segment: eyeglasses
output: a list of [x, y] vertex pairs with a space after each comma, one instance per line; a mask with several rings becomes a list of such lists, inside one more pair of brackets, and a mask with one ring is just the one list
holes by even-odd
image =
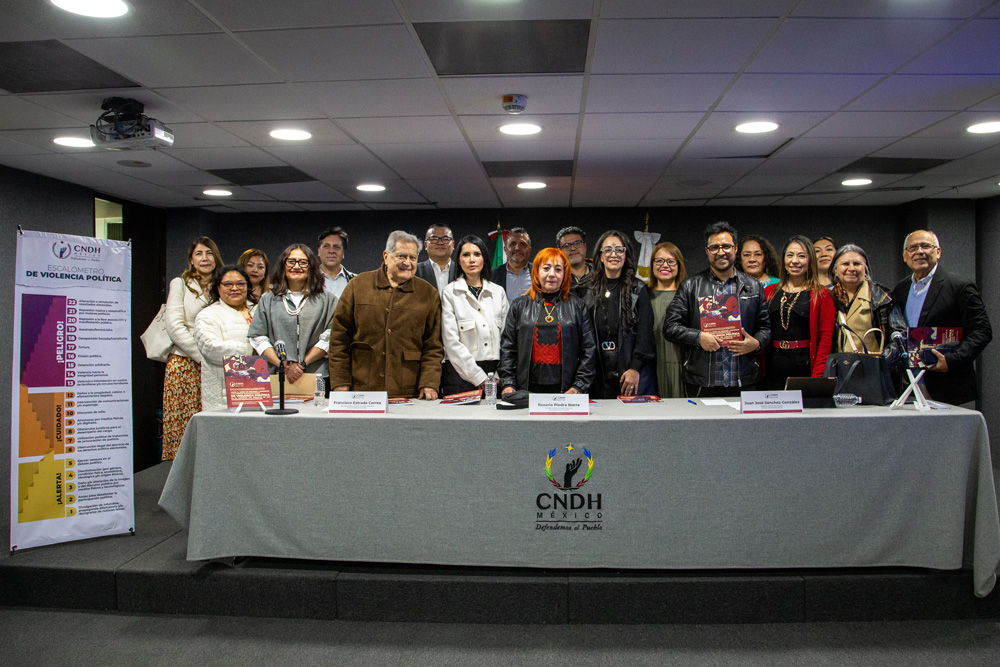
[[917, 243], [904, 247], [904, 251], [908, 253], [912, 254], [918, 251], [922, 251], [927, 252], [938, 248], [938, 246], [927, 243]]
[[615, 247], [609, 246], [601, 249], [601, 253], [606, 256], [619, 255], [624, 255], [626, 252], [626, 248], [622, 246], [617, 246]]
[[430, 236], [425, 239], [426, 243], [442, 244], [446, 244], [452, 242], [453, 238], [449, 236], [438, 237], [436, 236]]
[[285, 266], [289, 268], [293, 268], [297, 266], [304, 268], [308, 268], [309, 264], [309, 259], [294, 259], [290, 258], [285, 260]]
[[678, 262], [673, 259], [664, 259], [660, 258], [652, 260], [652, 266], [655, 268], [660, 268], [664, 266], [670, 268], [674, 268], [678, 266]]
[[733, 250], [735, 247], [733, 244], [725, 243], [723, 244], [715, 244], [707, 246], [708, 252], [713, 254], [717, 253], [721, 251], [727, 253]]
[[571, 249], [576, 248], [584, 244], [584, 240], [575, 240], [577, 241], [563, 243], [558, 247], [565, 251]]
[[391, 255], [395, 260], [397, 262], [407, 261], [415, 262], [419, 259], [417, 255], [401, 253], [394, 253]]
[[221, 286], [227, 289], [231, 289], [234, 287], [241, 289], [247, 288], [247, 283], [243, 281], [233, 282], [231, 281], [221, 282]]

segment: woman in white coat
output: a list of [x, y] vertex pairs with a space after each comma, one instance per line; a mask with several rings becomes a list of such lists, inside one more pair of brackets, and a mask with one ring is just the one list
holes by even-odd
[[251, 280], [245, 270], [237, 265], [228, 265], [215, 272], [210, 288], [210, 298], [212, 303], [197, 315], [194, 328], [194, 336], [202, 356], [201, 375], [201, 401], [203, 411], [227, 406], [223, 367], [224, 358], [233, 355], [251, 355], [254, 351], [247, 336], [254, 306], [248, 302], [248, 292]]
[[509, 305], [504, 289], [483, 277], [490, 275], [490, 265], [488, 252], [482, 239], [472, 235], [462, 238], [456, 246], [456, 263], [459, 267], [458, 278], [446, 286], [441, 294], [442, 310], [441, 329], [446, 358], [442, 374], [442, 393], [445, 395], [482, 388], [489, 372], [496, 372], [500, 350], [500, 335], [505, 322]]
[[202, 359], [193, 335], [193, 328], [197, 314], [208, 305], [208, 287], [215, 269], [223, 264], [217, 245], [209, 237], [198, 237], [189, 245], [188, 266], [181, 276], [171, 280], [165, 310], [166, 329], [173, 345], [166, 367], [163, 394], [163, 460], [173, 460], [189, 419], [201, 409], [200, 380], [200, 364]]

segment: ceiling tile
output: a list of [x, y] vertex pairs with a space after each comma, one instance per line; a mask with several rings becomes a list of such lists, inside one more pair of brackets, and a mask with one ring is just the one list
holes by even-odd
[[967, 133], [967, 128], [974, 124], [993, 121], [1000, 121], [1000, 113], [984, 111], [969, 111], [956, 113], [913, 136], [920, 137], [979, 138], [976, 144], [985, 147], [992, 145], [996, 140], [1000, 140], [1000, 134], [996, 133], [980, 134]]
[[203, 123], [180, 123], [170, 125], [170, 129], [174, 132], [175, 138], [173, 148], [208, 148], [249, 146], [248, 142], [225, 130], [221, 124]]
[[502, 95], [515, 93], [527, 96], [526, 112], [533, 114], [576, 114], [580, 110], [584, 77], [580, 75], [559, 75], [552, 74], [535, 76], [489, 76], [447, 77], [440, 80], [454, 111], [460, 115], [495, 115], [502, 111]]
[[43, 94], [33, 94], [24, 96], [25, 100], [75, 119], [87, 125], [94, 123], [104, 111], [101, 107], [104, 100], [111, 97], [122, 97], [136, 100], [144, 104], [144, 112], [148, 117], [156, 119], [171, 127], [176, 123], [195, 122], [202, 120], [199, 116], [169, 101], [162, 96], [150, 90], [138, 88], [125, 88], [95, 91]]
[[586, 140], [637, 139], [665, 139], [686, 138], [705, 115], [701, 113], [682, 113], [608, 114], [588, 113], [584, 120], [582, 138]]
[[16, 18], [7, 11], [5, 6], [4, 10], [0, 10], [0, 42], [27, 41], [46, 39], [46, 33], [31, 26], [27, 23]]
[[321, 81], [408, 78], [426, 78], [432, 74], [423, 60], [422, 53], [404, 25], [383, 25], [379, 26], [357, 26], [349, 28], [328, 28], [285, 30], [240, 33], [239, 37], [251, 50], [282, 74], [284, 79], [290, 81]]
[[498, 192], [504, 207], [542, 207], [546, 208], [557, 207], [566, 208], [570, 203], [571, 178], [546, 178], [547, 187], [539, 190], [527, 190], [518, 188], [517, 184], [520, 179], [506, 178], [494, 178], [492, 181]]
[[824, 157], [802, 158], [786, 158], [783, 151], [776, 157], [770, 158], [754, 171], [755, 174], [793, 175], [800, 173], [833, 173], [853, 161], [855, 157]]
[[433, 178], [468, 178], [470, 174], [483, 174], [483, 167], [475, 159], [467, 144], [460, 142], [452, 143], [420, 144], [381, 144], [373, 147], [377, 155], [405, 179]]
[[318, 106], [302, 98], [296, 89], [287, 84], [265, 84], [209, 87], [163, 89], [156, 91], [169, 101], [187, 109], [198, 115], [198, 120], [221, 121], [269, 120], [316, 118], [323, 115]]
[[574, 207], [591, 207], [616, 206], [631, 207], [639, 205], [643, 198], [657, 180], [655, 174], [644, 177], [633, 175], [625, 177], [577, 177], [574, 182], [572, 203]]
[[546, 0], [542, 2], [469, 2], [465, 0], [402, 0], [401, 3], [410, 19], [415, 22], [487, 20], [520, 20], [587, 19], [591, 16], [593, 4], [591, 0]]
[[[561, 140], [575, 140], [579, 118], [579, 114], [541, 115], [522, 115], [514, 117], [507, 115], [483, 116], [461, 116], [460, 120], [468, 136], [473, 142], [488, 141], [527, 142]], [[505, 135], [499, 132], [499, 127], [510, 123], [532, 123], [540, 126], [542, 130], [539, 134], [521, 136], [515, 135]]]
[[199, 169], [222, 169], [276, 166], [283, 166], [284, 162], [256, 147], [221, 147], [219, 148], [180, 148], [160, 149], [165, 153]]
[[874, 192], [864, 193], [854, 198], [845, 201], [839, 206], [881, 206], [898, 205], [932, 196], [949, 188], [925, 188], [924, 190], [914, 191], [886, 192]]
[[813, 158], [836, 157], [863, 157], [891, 143], [895, 139], [880, 137], [843, 138], [818, 138], [805, 137], [796, 140], [780, 151], [781, 158]]
[[[786, 139], [801, 136], [829, 116], [829, 112], [726, 112], [716, 111], [709, 116], [698, 131], [696, 138], [717, 137], [735, 137], [751, 141], [759, 138], [769, 142], [775, 138]], [[737, 125], [753, 121], [768, 121], [778, 123], [780, 127], [775, 131], [756, 135], [736, 133], [734, 129]]]
[[380, 179], [378, 184], [383, 185], [386, 189], [380, 192], [368, 192], [356, 190], [361, 181], [357, 180], [333, 180], [324, 182], [330, 187], [342, 194], [347, 199], [362, 202], [384, 202], [403, 201], [421, 203], [427, 201], [408, 182], [395, 177], [394, 179]]
[[901, 139], [889, 146], [872, 154], [875, 157], [937, 158], [946, 159], [955, 159], [965, 157], [985, 149], [1000, 142], [1000, 136], [994, 135], [989, 143], [982, 142], [982, 137], [966, 133], [966, 136], [952, 137], [930, 137], [918, 138], [914, 137]]
[[996, 74], [1000, 60], [1000, 19], [979, 19], [963, 27], [942, 44], [934, 48], [901, 71], [907, 74]]
[[343, 211], [370, 210], [369, 205], [362, 203], [343, 204], [329, 203], [302, 203], [297, 205], [302, 209], [309, 211]]
[[705, 203], [706, 206], [767, 206], [773, 204], [781, 198], [776, 197], [727, 197], [723, 196], [714, 198]]
[[989, 99], [1000, 92], [1000, 76], [922, 75], [894, 75], [853, 103], [847, 109], [851, 111], [959, 111]]
[[834, 17], [901, 18], [966, 18], [971, 16], [988, 4], [993, 0], [949, 0], [945, 2], [900, 2], [893, 0], [838, 0], [834, 3], [827, 0], [799, 0], [795, 5], [793, 16]]
[[[277, 146], [347, 144], [355, 143], [329, 119], [299, 119], [283, 121], [272, 120], [268, 121], [233, 121], [217, 123], [218, 127], [254, 145], [262, 147]], [[270, 136], [269, 132], [276, 129], [296, 129], [308, 131], [313, 135], [310, 139], [304, 141], [292, 141], [277, 139]]]
[[[40, 131], [30, 130], [24, 130], [22, 131], [0, 131], [0, 156], [5, 155], [30, 155], [45, 154], [50, 152], [47, 147], [43, 148], [23, 140], [31, 138], [23, 133], [32, 133], [36, 134]], [[47, 141], [51, 144], [51, 136], [46, 131], [45, 136]], [[50, 145], [56, 147], [55, 143]]]
[[747, 72], [790, 72], [847, 74], [856, 73], [887, 73], [894, 70], [955, 28], [956, 24], [952, 21], [863, 19], [825, 19], [793, 18], [786, 21], [749, 66]]
[[715, 176], [738, 176], [747, 173], [763, 163], [763, 159], [743, 158], [745, 159], [677, 159], [671, 162], [665, 173], [667, 175], [689, 175], [693, 177], [700, 175], [706, 178], [711, 178]]
[[62, 153], [69, 155], [82, 152], [98, 152], [106, 150], [98, 147], [86, 148], [76, 148], [61, 146], [53, 143], [53, 139], [60, 136], [68, 136], [84, 138], [90, 138], [89, 130], [74, 127], [72, 128], [36, 129], [14, 130], [0, 131], [1, 136], [13, 142], [19, 143], [23, 149], [14, 154]]
[[928, 198], [986, 198], [1000, 196], [1000, 185], [997, 184], [1000, 179], [1000, 172], [999, 172], [991, 178], [954, 188], [950, 188], [932, 196]]
[[280, 202], [258, 202], [236, 201], [227, 201], [226, 205], [244, 212], [272, 213], [301, 211], [306, 210], [297, 205]]
[[57, 39], [176, 34], [194, 32], [220, 32], [219, 28], [189, 3], [171, 0], [143, 1], [133, 1], [133, 10], [124, 16], [108, 21], [99, 20], [74, 14], [58, 9], [49, 2], [40, 2], [36, 0], [4, 0], [3, 7], [4, 12], [24, 23]]
[[833, 174], [802, 188], [797, 194], [820, 193], [852, 193], [857, 194], [883, 187], [887, 187], [902, 179], [904, 176], [897, 174], [863, 174], [873, 181], [871, 185], [861, 186], [842, 186], [842, 180], [849, 178], [854, 174]]
[[755, 0], [751, 3], [744, 0], [671, 0], [667, 3], [663, 0], [604, 0], [601, 6], [601, 15], [605, 18], [680, 18], [719, 17], [723, 18], [744, 17], [779, 17], [797, 3], [790, 0]]
[[340, 125], [358, 141], [365, 144], [448, 142], [462, 141], [463, 137], [452, 116], [409, 116], [407, 117], [370, 118], [352, 118], [339, 121]]
[[904, 137], [919, 131], [947, 117], [950, 112], [935, 111], [927, 112], [909, 112], [905, 111], [881, 112], [862, 112], [846, 111], [836, 113], [807, 133], [806, 137], [815, 138], [885, 137]]
[[13, 155], [0, 156], [0, 163], [13, 168], [34, 173], [59, 177], [70, 182], [78, 182], [69, 175], [85, 173], [94, 169], [63, 154], [49, 153], [47, 154]]
[[69, 46], [129, 78], [144, 87], [201, 86], [266, 83], [278, 81], [279, 77], [268, 69], [228, 35], [220, 34], [199, 34], [101, 39], [67, 40]]
[[1000, 163], [1000, 147], [994, 147], [978, 153], [971, 157], [956, 160], [927, 170], [922, 173], [933, 174], [960, 174], [974, 176], [978, 174], [988, 174], [998, 170]]
[[204, 171], [186, 168], [182, 171], [160, 170], [150, 172], [148, 176], [144, 175], [147, 170], [132, 170], [134, 178], [151, 181], [164, 187], [176, 189], [183, 186], [190, 186], [199, 193], [207, 186], [225, 185], [227, 181]]
[[740, 189], [755, 188], [759, 192], [771, 194], [793, 192], [820, 180], [828, 175], [824, 173], [769, 174], [760, 174], [756, 171], [743, 177], [733, 185], [732, 189]]
[[[81, 124], [74, 118], [55, 112], [16, 96], [9, 95], [0, 97], [0, 121], [2, 129], [67, 128], [77, 127]], [[94, 119], [100, 114], [95, 114]]]
[[247, 189], [281, 201], [291, 201], [297, 203], [304, 201], [349, 201], [349, 198], [325, 184], [315, 181], [288, 183], [248, 186]]
[[798, 74], [748, 74], [741, 76], [719, 105], [718, 111], [835, 111], [880, 80], [878, 76], [870, 75]]
[[295, 88], [318, 105], [331, 118], [407, 116], [447, 116], [449, 112], [432, 78], [422, 79], [405, 79], [362, 81], [325, 82], [306, 84], [294, 84]]
[[727, 136], [715, 136], [702, 138], [697, 136], [688, 143], [681, 154], [682, 159], [764, 157], [772, 153], [788, 140], [771, 134], [741, 135], [732, 132]]
[[495, 208], [500, 204], [487, 178], [481, 178], [441, 179], [408, 179], [409, 184], [429, 200], [435, 202], [439, 208]]
[[841, 194], [820, 194], [796, 195], [785, 197], [772, 204], [778, 206], [832, 206], [857, 196], [857, 193], [845, 193]]
[[[892, 186], [903, 186], [957, 187], [970, 184], [970, 182], [977, 182], [978, 179], [963, 175], [957, 174], [951, 174], [931, 173], [925, 172], [904, 178], [894, 182]], [[1000, 166], [998, 166], [998, 173], [1000, 173]]]
[[137, 87], [133, 81], [89, 58], [57, 40], [0, 42], [0, 88], [18, 94], [89, 89], [108, 89], [126, 87]]
[[732, 77], [728, 74], [663, 74], [659, 75], [591, 75], [586, 112], [651, 112], [706, 111], [718, 98]]
[[681, 145], [681, 140], [620, 140], [616, 141], [602, 140], [581, 141], [576, 174], [580, 177], [610, 177], [630, 175], [644, 175], [659, 176]]
[[707, 19], [631, 20], [606, 20], [600, 21], [591, 72], [595, 74], [620, 73], [625, 74], [646, 73], [732, 72], [741, 68], [773, 25], [772, 19], [733, 19], [711, 18]]
[[572, 160], [575, 152], [575, 142], [571, 140], [551, 141], [500, 141], [488, 141], [474, 142], [474, 146], [480, 159], [484, 161], [544, 160]]
[[213, 17], [218, 20], [230, 30], [237, 31], [264, 29], [383, 24], [402, 22], [392, 0], [367, 0], [360, 2], [353, 0], [284, 0], [277, 2], [270, 0], [199, 0], [199, 4]]
[[[172, 156], [158, 150], [139, 150], [115, 151], [101, 150], [82, 152], [71, 154], [74, 159], [115, 172], [123, 173], [130, 177], [138, 177], [141, 172], [144, 177], [148, 177], [148, 172], [161, 171], [180, 171], [186, 169], [195, 169], [180, 162]], [[150, 167], [140, 169], [119, 165], [118, 161], [139, 161], [150, 164]]]

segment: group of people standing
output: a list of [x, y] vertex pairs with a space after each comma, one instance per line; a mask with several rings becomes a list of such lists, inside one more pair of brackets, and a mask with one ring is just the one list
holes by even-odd
[[[391, 395], [428, 399], [484, 387], [489, 375], [495, 375], [501, 396], [519, 391], [590, 394], [593, 398], [654, 394], [664, 397], [729, 396], [752, 388], [783, 388], [787, 377], [823, 375], [830, 351], [876, 349], [892, 355], [891, 336], [909, 326], [963, 326], [963, 344], [929, 371], [957, 377], [926, 382], [931, 394], [950, 402], [970, 401], [968, 377], [974, 360], [992, 335], [976, 285], [937, 270], [940, 248], [934, 234], [922, 230], [908, 235], [902, 256], [914, 273], [891, 291], [874, 282], [865, 251], [852, 243], [836, 248], [831, 238], [790, 237], [779, 254], [763, 236], [739, 237], [730, 224], [719, 221], [705, 231], [708, 269], [688, 277], [682, 251], [671, 242], [653, 247], [648, 285], [638, 276], [636, 251], [625, 233], [609, 229], [593, 245], [593, 261], [586, 260], [586, 232], [567, 226], [531, 260], [531, 239], [525, 228], [512, 228], [504, 242], [508, 262], [493, 268], [485, 241], [471, 234], [456, 241], [447, 225], [431, 225], [422, 242], [429, 259], [419, 263], [420, 239], [400, 230], [389, 235], [379, 269], [355, 275], [341, 266], [349, 235], [338, 227], [321, 233], [317, 253], [305, 244], [292, 244], [282, 252], [271, 270], [265, 252], [249, 248], [234, 265], [225, 265], [214, 242], [202, 236], [190, 244], [187, 271], [171, 282], [166, 313], [174, 351], [168, 360], [164, 389], [164, 458], [172, 458], [188, 420], [197, 411], [226, 405], [221, 372], [224, 356], [260, 353], [275, 371], [279, 362], [274, 345], [284, 342], [286, 378], [295, 383], [305, 372], [327, 377], [331, 391], [385, 390]], [[727, 298], [739, 310], [740, 334], [723, 340], [702, 328], [701, 307], [705, 297]]]

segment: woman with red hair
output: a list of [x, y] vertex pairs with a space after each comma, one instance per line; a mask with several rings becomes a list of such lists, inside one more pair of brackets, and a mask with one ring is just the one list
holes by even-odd
[[498, 373], [502, 396], [520, 389], [541, 393], [585, 393], [594, 381], [596, 369], [596, 339], [593, 324], [583, 299], [570, 292], [572, 280], [567, 256], [558, 248], [545, 248], [537, 254], [531, 268], [531, 289], [511, 303], [501, 339], [501, 349]]

